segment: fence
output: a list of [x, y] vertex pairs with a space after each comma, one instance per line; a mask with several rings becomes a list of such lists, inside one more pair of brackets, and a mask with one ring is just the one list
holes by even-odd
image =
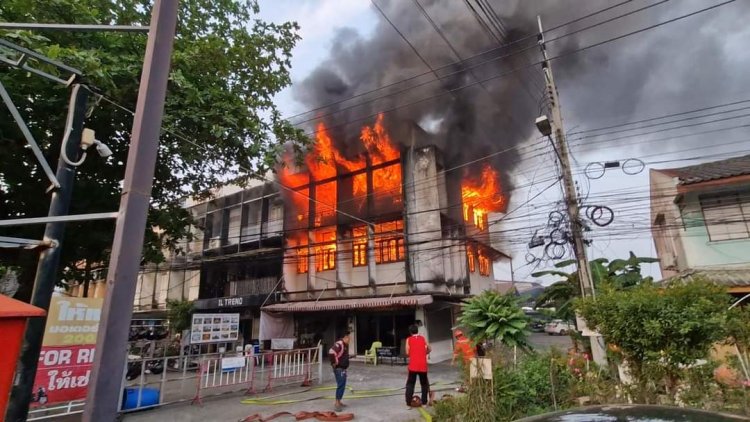
[[[130, 359], [123, 373], [121, 396], [119, 400], [119, 410], [124, 413], [183, 402], [200, 402], [203, 398], [230, 392], [244, 391], [249, 393], [254, 392], [256, 386], [261, 386], [265, 389], [300, 382], [322, 381], [322, 345], [314, 348], [262, 353], [252, 356], [239, 356], [233, 353]], [[56, 417], [82, 413], [85, 402], [78, 401], [36, 409], [29, 413], [29, 421], [46, 420]], [[212, 394], [206, 395], [209, 390]]]

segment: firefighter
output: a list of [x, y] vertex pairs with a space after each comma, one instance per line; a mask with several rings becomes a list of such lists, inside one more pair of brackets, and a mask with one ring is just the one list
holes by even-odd
[[455, 329], [454, 336], [456, 341], [454, 347], [452, 365], [455, 364], [457, 358], [460, 357], [464, 364], [468, 365], [471, 360], [475, 357], [475, 349], [470, 340], [466, 337], [460, 329]]

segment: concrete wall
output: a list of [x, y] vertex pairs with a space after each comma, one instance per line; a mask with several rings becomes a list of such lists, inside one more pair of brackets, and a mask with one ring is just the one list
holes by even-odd
[[651, 217], [652, 233], [663, 276], [668, 277], [688, 268], [743, 265], [747, 265], [750, 254], [750, 239], [740, 239], [720, 241], [712, 241], [709, 237], [700, 203], [699, 196], [708, 193], [715, 194], [723, 191], [730, 192], [743, 188], [737, 185], [718, 188], [714, 187], [686, 192], [678, 197], [677, 179], [659, 170], [651, 170], [650, 176], [651, 190]]
[[[699, 193], [691, 192], [684, 195], [684, 207], [681, 212], [685, 228], [681, 234], [682, 245], [685, 253], [685, 262], [688, 268], [695, 268], [715, 266], [727, 266], [746, 265], [750, 260], [750, 238], [719, 241], [718, 242], [710, 240], [698, 197]], [[710, 193], [717, 193], [715, 189]]]
[[411, 149], [406, 153], [405, 168], [413, 171], [404, 171], [407, 239], [409, 259], [409, 270], [417, 291], [436, 291], [436, 284], [421, 282], [446, 279], [442, 250], [443, 244], [441, 232], [440, 196], [439, 181], [437, 176], [436, 151], [433, 147]]

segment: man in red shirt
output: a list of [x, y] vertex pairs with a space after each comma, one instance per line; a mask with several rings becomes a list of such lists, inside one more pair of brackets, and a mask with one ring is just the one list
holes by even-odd
[[406, 342], [406, 353], [409, 358], [408, 371], [408, 375], [405, 395], [407, 406], [411, 406], [417, 376], [419, 376], [421, 388], [421, 402], [428, 405], [429, 387], [429, 383], [427, 375], [428, 370], [427, 357], [431, 350], [425, 338], [419, 334], [418, 325], [414, 324], [408, 327], [411, 335]]

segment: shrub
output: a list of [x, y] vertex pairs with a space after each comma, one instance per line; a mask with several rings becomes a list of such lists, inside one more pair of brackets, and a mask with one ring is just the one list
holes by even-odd
[[707, 358], [713, 345], [726, 336], [726, 319], [729, 297], [723, 288], [701, 281], [689, 282], [660, 288], [650, 283], [639, 285], [625, 291], [605, 290], [594, 299], [588, 298], [578, 301], [577, 307], [590, 326], [600, 332], [608, 342], [615, 344], [628, 362], [629, 368], [639, 384], [639, 388], [646, 388], [649, 381], [660, 382], [647, 375], [646, 371], [663, 371], [663, 381], [668, 394], [673, 398], [684, 367], [691, 365], [697, 360]]

